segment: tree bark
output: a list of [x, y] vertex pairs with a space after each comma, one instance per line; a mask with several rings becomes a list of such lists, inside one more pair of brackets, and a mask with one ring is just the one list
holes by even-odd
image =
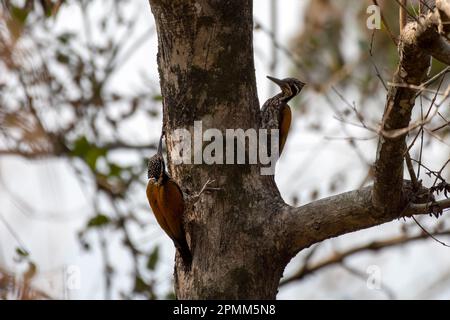
[[205, 298], [215, 299], [260, 298], [274, 298], [285, 265], [279, 261], [288, 259], [277, 248], [276, 242], [267, 240], [263, 246], [260, 240], [273, 234], [272, 226], [267, 223], [274, 211], [265, 206], [266, 197], [274, 198], [274, 202], [282, 203], [274, 184], [265, 193], [260, 191], [266, 189], [265, 178], [256, 173], [258, 168], [248, 165], [171, 165], [170, 153], [173, 149], [172, 132], [179, 128], [186, 128], [194, 135], [194, 121], [202, 121], [204, 129], [215, 128], [223, 131], [228, 128], [259, 128], [259, 104], [256, 91], [252, 41], [252, 1], [191, 1], [151, 0], [151, 6], [157, 25], [159, 50], [158, 60], [164, 109], [164, 125], [167, 135], [170, 172], [182, 188], [194, 192], [199, 190], [208, 179], [215, 179], [215, 185], [221, 187], [222, 191], [202, 195], [201, 199], [190, 212], [186, 212], [186, 230], [193, 255], [192, 268], [188, 271], [182, 268], [178, 259], [175, 273], [177, 297], [194, 299]]
[[[198, 191], [208, 179], [214, 179], [214, 186], [223, 190], [202, 194], [199, 201], [185, 212], [185, 229], [193, 257], [192, 268], [183, 268], [180, 257], [176, 256], [175, 279], [176, 296], [181, 299], [275, 299], [280, 279], [289, 260], [301, 250], [319, 241], [390, 221], [398, 217], [427, 213], [430, 206], [412, 204], [405, 195], [405, 186], [410, 184], [403, 181], [403, 159], [405, 148], [405, 135], [392, 139], [381, 137], [376, 164], [376, 177], [374, 186], [314, 202], [299, 208], [291, 208], [283, 202], [272, 177], [260, 175], [259, 165], [190, 164], [174, 165], [174, 129], [187, 128], [194, 136], [194, 121], [202, 121], [203, 129], [216, 128], [223, 132], [227, 129], [258, 129], [260, 120], [254, 68], [252, 30], [252, 0], [219, 1], [215, 0], [149, 0], [156, 23], [158, 35], [158, 62], [163, 103], [163, 125], [166, 132], [169, 172], [183, 189], [192, 193]], [[409, 84], [419, 84], [425, 79], [433, 44], [444, 40], [438, 32], [436, 12], [431, 12], [421, 23], [411, 22], [406, 24], [400, 45], [401, 59], [394, 81]], [[389, 130], [408, 127], [416, 93], [414, 89], [395, 87], [388, 93], [383, 130]], [[439, 44], [440, 55], [445, 57]], [[430, 41], [426, 47], [422, 41]]]

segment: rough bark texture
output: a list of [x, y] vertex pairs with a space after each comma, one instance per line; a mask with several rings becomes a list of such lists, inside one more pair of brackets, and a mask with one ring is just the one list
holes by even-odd
[[[443, 11], [435, 10], [419, 17], [417, 21], [408, 23], [402, 30], [398, 47], [400, 61], [392, 82], [396, 84], [412, 85], [412, 87], [417, 87], [426, 80], [431, 63], [431, 56], [445, 63], [449, 63], [450, 48], [447, 42], [438, 31], [439, 28], [443, 32], [448, 30], [448, 25], [442, 24], [444, 15]], [[409, 200], [403, 187], [403, 162], [407, 148], [405, 140], [407, 133], [394, 138], [390, 138], [380, 135], [375, 165], [375, 175], [372, 202], [375, 207], [383, 214], [389, 215], [389, 212], [397, 212], [403, 208]], [[410, 87], [391, 86], [388, 95], [382, 122], [382, 130], [387, 131], [398, 129], [407, 128], [411, 119], [411, 114], [416, 101], [417, 90]], [[447, 9], [445, 1], [438, 1], [437, 7]]]
[[[197, 192], [208, 179], [215, 179], [214, 186], [223, 190], [203, 194], [198, 202], [185, 213], [185, 228], [193, 256], [191, 269], [183, 268], [180, 258], [176, 257], [175, 286], [177, 297], [183, 299], [268, 299], [275, 298], [282, 273], [289, 260], [301, 250], [319, 241], [390, 221], [401, 216], [428, 212], [428, 205], [410, 206], [403, 179], [403, 160], [405, 148], [405, 136], [392, 139], [380, 138], [374, 186], [325, 199], [297, 208], [292, 208], [283, 203], [272, 177], [261, 176], [257, 165], [172, 165], [174, 145], [173, 131], [183, 127], [193, 132], [194, 121], [203, 120], [203, 129], [212, 128], [223, 130], [227, 128], [259, 128], [259, 104], [256, 92], [252, 38], [252, 0], [221, 1], [217, 0], [150, 0], [157, 27], [159, 48], [158, 61], [162, 94], [170, 173], [182, 188], [190, 192]], [[400, 43], [400, 64], [393, 81], [409, 84], [420, 84], [425, 78], [433, 48], [444, 39], [437, 33], [439, 20], [436, 13], [430, 13], [421, 24], [410, 22], [405, 26]], [[382, 128], [388, 130], [408, 127], [416, 93], [413, 89], [396, 87], [389, 91]]]
[[[404, 195], [402, 186], [403, 182], [403, 165], [405, 153], [407, 149], [405, 140], [406, 134], [395, 138], [388, 138], [381, 136], [379, 141], [375, 166], [375, 174], [373, 194], [373, 204], [386, 214], [390, 211], [396, 212], [402, 209], [406, 202]], [[400, 38], [399, 47], [400, 60], [399, 65], [392, 82], [396, 84], [420, 85], [426, 77], [431, 61], [431, 56], [418, 47], [418, 38], [416, 35], [417, 31], [421, 26], [416, 23], [410, 23], [404, 28]], [[408, 127], [411, 117], [411, 113], [414, 106], [417, 90], [403, 87], [392, 86], [388, 93], [386, 106], [382, 122], [382, 129], [386, 131], [405, 128]]]
[[[257, 128], [259, 121], [259, 104], [256, 91], [252, 41], [252, 1], [156, 1], [150, 1], [156, 21], [159, 39], [158, 63], [160, 68], [161, 88], [164, 99], [164, 124], [169, 151], [173, 145], [171, 134], [176, 128], [186, 128], [193, 132], [194, 121], [202, 120], [204, 128], [216, 128], [222, 130], [229, 128]], [[194, 258], [191, 270], [187, 272], [179, 265], [176, 271], [176, 290], [178, 298], [274, 298], [285, 264], [279, 262], [288, 258], [277, 248], [277, 243], [269, 238], [274, 232], [267, 222], [276, 210], [267, 207], [265, 199], [270, 196], [282, 202], [274, 186], [267, 188], [255, 168], [245, 165], [170, 165], [171, 173], [182, 187], [192, 192], [198, 191], [209, 178], [215, 179], [215, 186], [222, 187], [222, 191], [204, 194], [191, 212], [186, 212], [186, 229]], [[263, 247], [260, 242], [263, 238], [267, 239]]]

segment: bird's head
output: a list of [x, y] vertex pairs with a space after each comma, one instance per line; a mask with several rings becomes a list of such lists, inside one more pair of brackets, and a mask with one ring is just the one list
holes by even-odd
[[165, 168], [164, 160], [163, 160], [162, 156], [156, 154], [150, 158], [148, 162], [148, 179], [155, 179], [157, 182], [164, 172]]
[[267, 78], [275, 83], [279, 86], [282, 91], [282, 95], [285, 101], [287, 102], [301, 92], [302, 89], [305, 85], [305, 83], [297, 79], [293, 78], [289, 78], [279, 79], [269, 76], [267, 76]]
[[165, 166], [164, 159], [162, 153], [162, 139], [164, 135], [164, 131], [161, 135], [160, 139], [157, 153], [150, 158], [148, 162], [148, 179], [153, 179], [157, 181], [158, 181], [165, 171]]

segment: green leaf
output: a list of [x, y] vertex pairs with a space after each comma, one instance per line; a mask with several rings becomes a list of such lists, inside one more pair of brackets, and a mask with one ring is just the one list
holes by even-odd
[[120, 176], [122, 172], [123, 168], [113, 163], [109, 163], [109, 170], [110, 168], [109, 175], [111, 177], [120, 177]]
[[88, 223], [88, 227], [98, 227], [103, 226], [109, 223], [110, 221], [109, 217], [106, 216], [102, 214], [99, 214], [94, 217], [90, 219]]
[[29, 255], [29, 254], [25, 249], [18, 247], [16, 249], [16, 253], [21, 257], [28, 257]]
[[61, 52], [58, 52], [56, 56], [57, 61], [63, 64], [68, 64], [70, 60], [69, 61], [69, 56]]
[[72, 148], [72, 153], [74, 156], [78, 156], [82, 157], [83, 156], [87, 153], [90, 148], [90, 145], [86, 137], [84, 136], [83, 136], [79, 138], [74, 142], [73, 150]]
[[[53, 9], [52, 11], [53, 8], [51, 3], [49, 4], [47, 3], [43, 8], [45, 15], [47, 18], [51, 17], [53, 12], [52, 13]], [[41, 1], [43, 4], [45, 1], [44, 2]]]
[[148, 286], [141, 277], [137, 276], [135, 278], [134, 291], [138, 293], [142, 293], [148, 290]]
[[149, 256], [147, 263], [147, 268], [150, 270], [154, 270], [159, 259], [159, 248], [157, 245], [153, 250], [151, 254]]
[[10, 9], [11, 15], [15, 20], [19, 22], [23, 25], [25, 23], [28, 16], [29, 12], [30, 11], [25, 8], [22, 8], [14, 6], [11, 6], [11, 11]]
[[96, 170], [96, 165], [98, 158], [107, 154], [107, 149], [103, 148], [100, 148], [95, 145], [90, 143], [84, 135], [75, 141], [71, 153], [73, 156], [77, 156], [83, 158], [90, 168], [94, 171]]
[[162, 95], [155, 95], [154, 94], [153, 99], [155, 102], [160, 101], [162, 101], [163, 100]]
[[99, 157], [107, 155], [106, 154], [106, 150], [101, 148], [93, 147], [91, 147], [91, 148], [87, 153], [84, 158], [86, 162], [93, 171], [97, 170], [96, 169], [96, 164]]
[[165, 297], [165, 299], [170, 300], [175, 300], [176, 298], [176, 296], [174, 292], [168, 292]]
[[64, 32], [57, 37], [58, 41], [62, 44], [67, 44], [70, 40], [76, 36], [74, 33], [68, 32]]

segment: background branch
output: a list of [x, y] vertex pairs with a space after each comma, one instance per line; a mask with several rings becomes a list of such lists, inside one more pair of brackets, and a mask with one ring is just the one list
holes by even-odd
[[[372, 252], [410, 243], [421, 240], [425, 240], [429, 238], [428, 233], [423, 232], [414, 236], [404, 235], [397, 236], [386, 240], [374, 241], [368, 244], [358, 246], [342, 252], [337, 252], [330, 256], [315, 263], [307, 263], [301, 266], [297, 272], [281, 281], [279, 286], [282, 286], [300, 280], [309, 275], [327, 267], [328, 267], [342, 263], [346, 259], [358, 253], [365, 252]], [[432, 233], [433, 236], [450, 236], [450, 230], [445, 230]]]
[[[373, 187], [369, 186], [359, 190], [352, 191], [323, 199], [307, 204], [298, 208], [286, 207], [281, 211], [282, 230], [285, 232], [284, 238], [288, 241], [288, 251], [293, 255], [299, 251], [321, 241], [348, 233], [378, 225], [400, 218], [409, 217], [413, 215], [428, 214], [437, 208], [441, 213], [443, 209], [450, 208], [450, 200], [448, 199], [436, 202], [418, 203], [410, 203], [402, 211], [390, 211], [386, 214], [379, 211], [372, 205], [371, 198], [373, 191]], [[402, 190], [412, 190], [413, 188], [410, 181], [403, 181]], [[423, 188], [418, 192], [428, 194], [428, 190]]]

